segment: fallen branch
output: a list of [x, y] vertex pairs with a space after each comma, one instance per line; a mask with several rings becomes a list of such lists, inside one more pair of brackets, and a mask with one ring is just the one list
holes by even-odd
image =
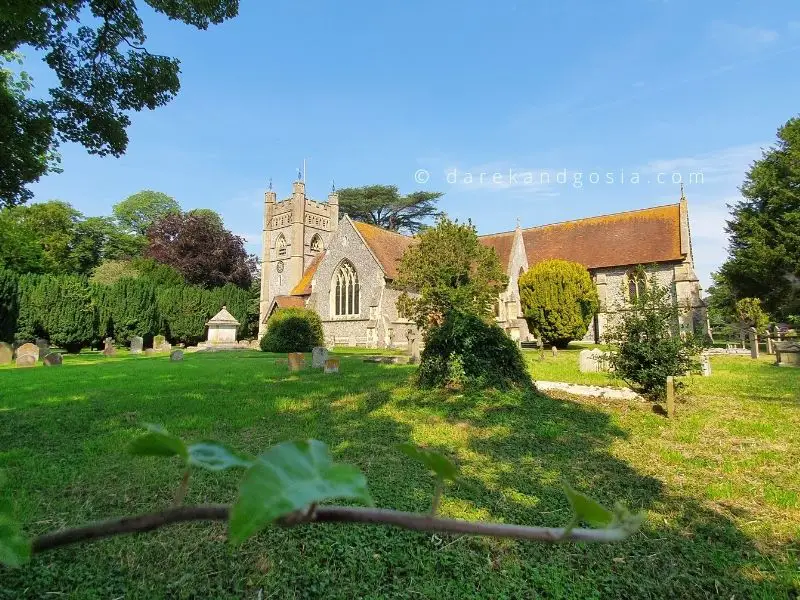
[[[430, 515], [375, 508], [332, 506], [317, 506], [297, 520], [281, 520], [284, 525], [294, 525], [304, 523], [347, 523], [391, 526], [420, 531], [505, 538], [552, 543], [563, 542], [614, 542], [623, 540], [630, 534], [619, 528], [600, 529], [587, 529], [575, 528], [568, 531], [563, 528], [531, 527], [506, 524], [468, 521], [435, 517]], [[73, 544], [126, 534], [152, 531], [168, 525], [193, 521], [228, 521], [230, 509], [227, 505], [197, 505], [193, 506], [177, 506], [158, 512], [101, 521], [74, 528], [70, 528], [40, 536], [33, 540], [32, 551], [37, 553]]]

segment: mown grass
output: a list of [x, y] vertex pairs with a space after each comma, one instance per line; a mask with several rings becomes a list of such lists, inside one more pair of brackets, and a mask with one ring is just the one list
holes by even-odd
[[[568, 520], [568, 506], [558, 486], [563, 478], [608, 504], [618, 499], [648, 512], [643, 530], [625, 543], [607, 546], [568, 545], [556, 546], [434, 535], [379, 528], [327, 525], [269, 529], [238, 548], [229, 548], [222, 524], [188, 524], [133, 537], [119, 538], [38, 555], [24, 569], [0, 571], [0, 598], [708, 598], [796, 598], [800, 591], [798, 557], [800, 533], [800, 371], [772, 367], [768, 361], [713, 358], [713, 377], [691, 379], [675, 421], [667, 421], [644, 403], [612, 403], [518, 393], [450, 394], [417, 391], [408, 383], [415, 367], [364, 363], [359, 355], [344, 356], [338, 377], [310, 371], [290, 375], [280, 357], [254, 352], [187, 355], [182, 363], [170, 363], [167, 357], [73, 357], [61, 368], [0, 371], [0, 467], [8, 474], [8, 491], [30, 535], [106, 517], [158, 509], [170, 503], [181, 473], [175, 461], [127, 457], [123, 450], [142, 422], [157, 422], [189, 440], [212, 438], [253, 453], [281, 440], [313, 437], [327, 442], [338, 459], [356, 464], [366, 473], [377, 505], [424, 512], [430, 503], [433, 482], [423, 468], [405, 459], [395, 445], [406, 440], [442, 449], [462, 465], [463, 479], [448, 489], [441, 511], [448, 516], [556, 526]], [[195, 474], [186, 502], [229, 502], [236, 496], [236, 474]]]

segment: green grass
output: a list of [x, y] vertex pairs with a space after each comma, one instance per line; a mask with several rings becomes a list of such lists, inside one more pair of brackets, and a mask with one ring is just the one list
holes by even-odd
[[[0, 570], [0, 598], [732, 598], [796, 598], [800, 591], [798, 558], [800, 530], [800, 372], [740, 358], [713, 358], [714, 376], [689, 380], [675, 421], [665, 420], [642, 402], [614, 403], [516, 393], [450, 394], [418, 391], [408, 384], [415, 367], [364, 363], [360, 355], [342, 354], [342, 372], [336, 376], [310, 371], [291, 375], [279, 357], [255, 352], [188, 354], [182, 363], [170, 363], [167, 357], [120, 356], [110, 360], [92, 353], [67, 358], [62, 368], [0, 371], [0, 468], [5, 469], [16, 510], [30, 535], [106, 517], [160, 509], [170, 503], [181, 474], [175, 460], [136, 459], [123, 452], [141, 422], [157, 422], [189, 440], [212, 438], [253, 453], [282, 440], [313, 437], [329, 443], [337, 459], [358, 465], [366, 474], [377, 506], [423, 511], [429, 506], [433, 482], [423, 468], [403, 457], [395, 445], [406, 440], [441, 449], [461, 464], [463, 479], [448, 489], [441, 507], [446, 516], [557, 526], [568, 520], [568, 506], [558, 486], [562, 478], [606, 503], [619, 499], [648, 513], [643, 530], [625, 543], [605, 546], [570, 545], [556, 546], [428, 534], [360, 526], [323, 525], [269, 529], [234, 550], [227, 545], [223, 524], [189, 524], [131, 537], [118, 538], [42, 554], [21, 570]], [[186, 502], [230, 502], [236, 495], [236, 474], [196, 473]], [[577, 376], [566, 367], [568, 352], [545, 367]], [[536, 378], [556, 379], [540, 375], [545, 365], [530, 363]]]
[[567, 349], [558, 350], [557, 356], [553, 358], [551, 349], [546, 349], [542, 358], [539, 350], [523, 350], [523, 355], [535, 380], [564, 382], [588, 385], [595, 385], [619, 387], [626, 387], [623, 382], [609, 373], [581, 373], [578, 368], [579, 356], [580, 351], [586, 348], [591, 348], [596, 346], [573, 344]]

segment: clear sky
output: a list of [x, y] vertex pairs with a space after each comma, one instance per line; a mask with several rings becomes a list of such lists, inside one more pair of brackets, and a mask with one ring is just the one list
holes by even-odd
[[[287, 196], [304, 158], [307, 162], [307, 194], [324, 200], [334, 179], [338, 187], [396, 183], [404, 193], [424, 188], [446, 192], [441, 205], [453, 218], [471, 218], [482, 234], [513, 229], [519, 216], [523, 227], [674, 202], [681, 196], [673, 174], [686, 180], [697, 268], [704, 285], [725, 257], [724, 219], [749, 164], [774, 140], [777, 127], [800, 111], [800, 6], [796, 0], [580, 0], [406, 1], [402, 2], [242, 0], [238, 18], [203, 32], [143, 10], [150, 51], [180, 57], [182, 90], [170, 105], [133, 116], [128, 153], [120, 159], [91, 157], [79, 146], [62, 146], [64, 174], [45, 177], [34, 189], [36, 200], [63, 199], [88, 215], [110, 214], [111, 205], [143, 188], [172, 194], [185, 209], [203, 207], [218, 210], [231, 230], [246, 237], [252, 252], [259, 252], [263, 194], [271, 177], [279, 197]], [[27, 68], [42, 91], [54, 80], [43, 64], [31, 61]], [[703, 182], [690, 181], [691, 174], [703, 172]]]

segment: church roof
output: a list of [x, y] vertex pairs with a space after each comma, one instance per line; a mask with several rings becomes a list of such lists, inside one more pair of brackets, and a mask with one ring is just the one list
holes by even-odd
[[205, 324], [208, 326], [213, 325], [234, 325], [238, 326], [239, 323], [227, 309], [224, 305], [221, 310]]
[[[681, 243], [680, 203], [570, 221], [526, 229], [522, 233], [529, 266], [548, 259], [563, 259], [580, 263], [590, 269], [623, 265], [633, 265], [682, 260]], [[513, 237], [513, 232], [505, 235]]]
[[399, 261], [407, 248], [413, 244], [417, 243], [415, 238], [384, 229], [376, 226], [358, 221], [352, 221], [355, 227], [380, 264], [388, 278], [393, 279], [397, 278]]
[[[318, 254], [312, 261], [307, 268], [300, 280], [290, 292], [292, 296], [306, 296], [311, 294], [312, 290], [312, 281], [317, 269], [323, 258], [326, 252], [324, 251]], [[280, 304], [279, 307], [283, 308]]]
[[494, 248], [500, 259], [504, 270], [507, 270], [512, 252], [515, 232], [505, 232], [507, 233], [492, 234], [479, 236], [479, 241], [484, 245]]
[[274, 301], [278, 309], [279, 308], [305, 308], [305, 301], [303, 297], [298, 295], [296, 296], [290, 296], [280, 295], [275, 297]]

